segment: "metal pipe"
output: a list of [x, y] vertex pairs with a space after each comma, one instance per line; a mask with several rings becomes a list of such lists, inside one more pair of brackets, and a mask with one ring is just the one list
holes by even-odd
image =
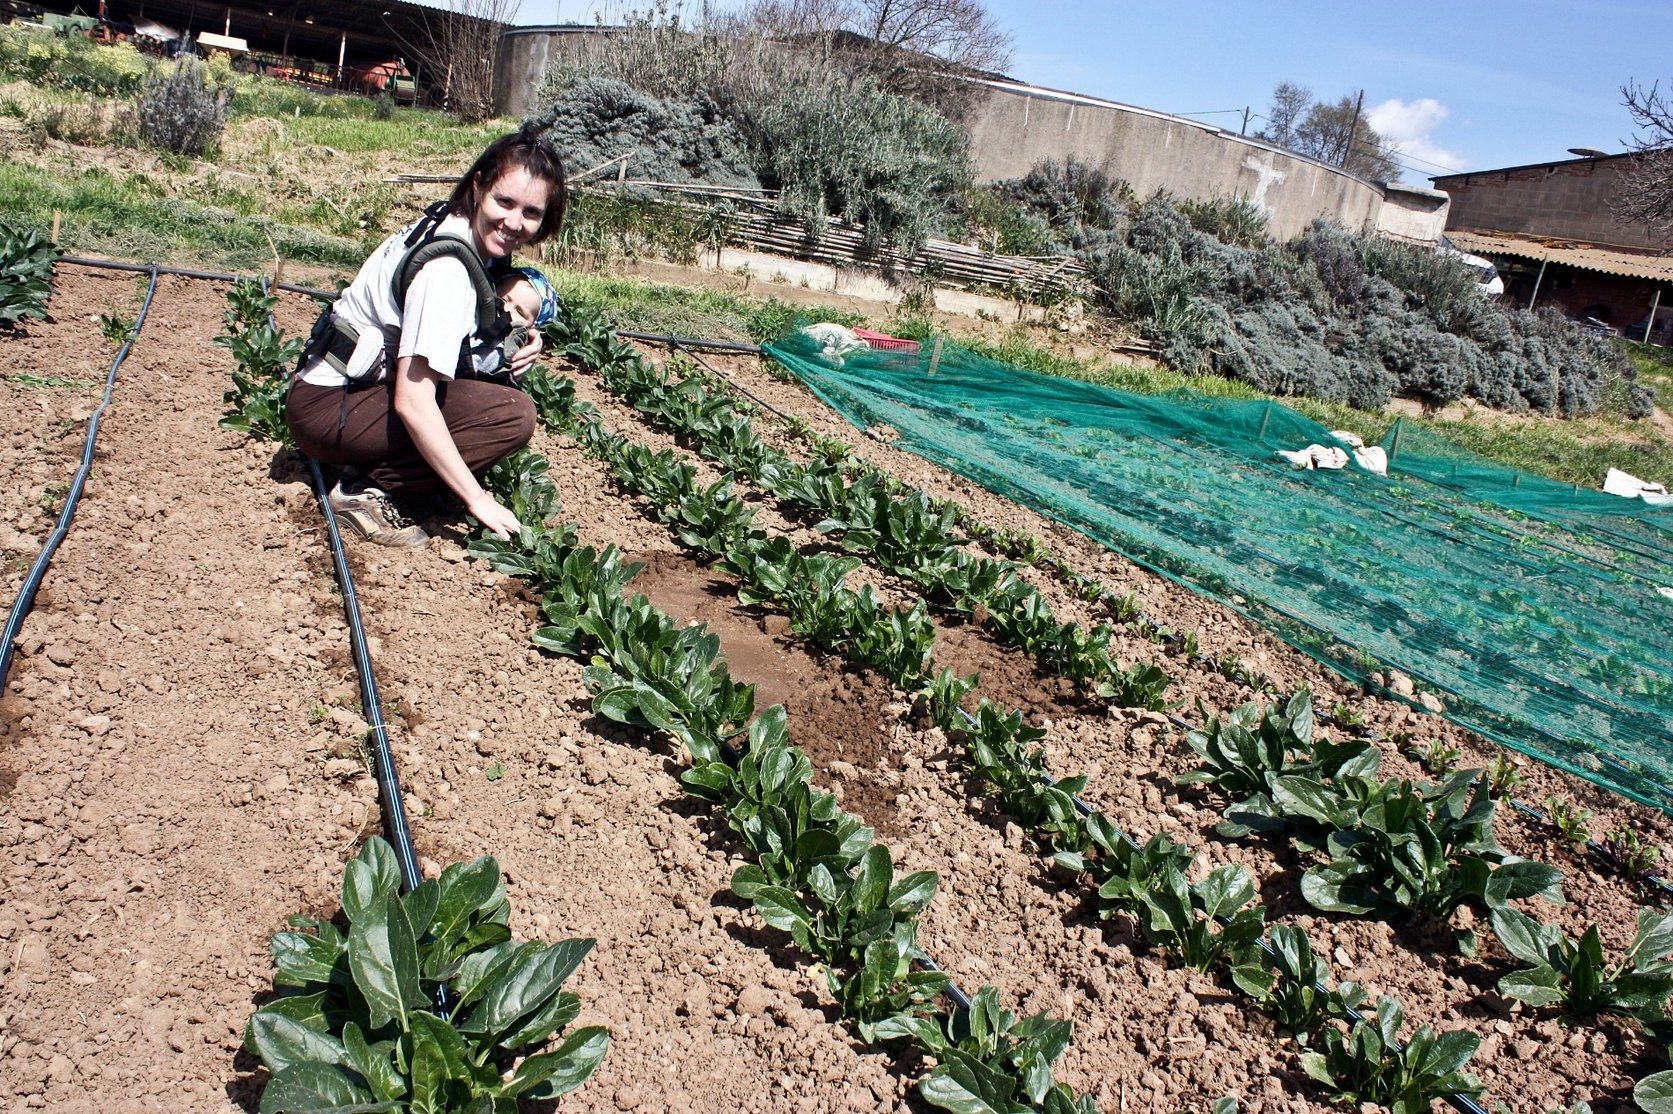
[[1534, 308], [1546, 269], [1549, 259], [1542, 259], [1540, 269], [1532, 292], [1527, 307], [1530, 311]]
[[1654, 319], [1659, 307], [1660, 287], [1658, 286], [1655, 290], [1644, 333], [1641, 343], [1648, 344], [1654, 325]]

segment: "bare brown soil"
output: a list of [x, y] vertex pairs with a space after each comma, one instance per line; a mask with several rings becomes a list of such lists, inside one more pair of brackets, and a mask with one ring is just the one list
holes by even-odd
[[[254, 1110], [263, 1072], [238, 1048], [242, 1022], [271, 989], [266, 942], [292, 912], [334, 910], [342, 863], [378, 824], [375, 788], [358, 752], [361, 722], [343, 620], [306, 474], [296, 457], [215, 429], [230, 363], [216, 346], [224, 288], [165, 278], [107, 416], [91, 484], [24, 632], [0, 717], [0, 1110]], [[562, 1110], [822, 1111], [920, 1109], [903, 1064], [854, 1040], [803, 957], [728, 892], [740, 849], [721, 821], [683, 798], [674, 750], [592, 717], [577, 662], [540, 655], [526, 641], [538, 617], [524, 589], [463, 556], [461, 523], [437, 518], [428, 548], [398, 553], [350, 542], [366, 621], [420, 851], [428, 867], [490, 853], [505, 867], [518, 936], [594, 936], [599, 945], [571, 983], [586, 1005], [580, 1023], [609, 1025], [614, 1042], [602, 1069]], [[571, 443], [539, 434], [568, 518], [590, 544], [614, 543], [647, 566], [634, 585], [668, 613], [717, 631], [735, 676], [758, 683], [758, 706], [781, 701], [822, 785], [877, 828], [903, 868], [939, 870], [943, 890], [923, 919], [923, 944], [969, 990], [992, 981], [1012, 1008], [1052, 1010], [1077, 1026], [1058, 1074], [1109, 1111], [1198, 1110], [1234, 1092], [1247, 1110], [1314, 1110], [1328, 1098], [1300, 1075], [1293, 1046], [1221, 981], [1167, 965], [1119, 921], [1099, 922], [1076, 883], [1053, 874], [965, 777], [950, 742], [912, 718], [905, 693], [798, 646], [779, 616], [740, 606], [728, 577], [694, 562]], [[1162, 829], [1190, 841], [1208, 862], [1242, 861], [1256, 873], [1272, 915], [1307, 927], [1338, 973], [1403, 998], [1414, 1021], [1480, 1032], [1487, 1104], [1534, 1112], [1586, 1098], [1598, 1109], [1628, 1108], [1631, 1080], [1658, 1066], [1641, 1038], [1613, 1024], [1571, 1029], [1507, 1004], [1492, 988], [1510, 963], [1491, 943], [1472, 961], [1433, 935], [1309, 913], [1294, 884], [1304, 862], [1284, 847], [1223, 843], [1212, 834], [1220, 801], [1172, 783], [1188, 764], [1167, 717], [1088, 703], [962, 618], [942, 615], [938, 662], [983, 676], [983, 692], [1045, 726], [1054, 769], [1093, 775], [1086, 796], [1139, 838]], [[89, 316], [135, 305], [132, 278], [64, 267], [52, 321], [0, 337], [0, 544], [9, 592], [47, 527], [41, 492], [72, 470], [94, 391], [18, 386], [20, 374], [101, 380], [112, 353]], [[1358, 694], [1238, 619], [1036, 516], [887, 446], [864, 441], [860, 451], [905, 480], [963, 502], [989, 523], [1037, 532], [1070, 564], [1140, 598], [1149, 615], [1288, 687], [1308, 682], [1325, 710], [1340, 700], [1377, 728], [1458, 742], [1477, 766], [1491, 751], [1443, 722]], [[1556, 860], [1569, 872], [1570, 906], [1533, 910], [1575, 932], [1597, 920], [1613, 949], [1626, 943], [1639, 893], [1554, 847], [1544, 830], [1506, 814], [1499, 835], [1511, 849]], [[1123, 659], [1164, 656], [1176, 700], [1224, 709], [1254, 694], [1129, 632], [1117, 646]], [[1527, 799], [1558, 792], [1595, 810], [1594, 834], [1629, 824], [1666, 845], [1666, 820], [1530, 764]], [[804, 393], [739, 360], [724, 368], [752, 391], [835, 436], [856, 436]], [[295, 332], [312, 314], [303, 298], [283, 302], [280, 322]], [[660, 436], [613, 407], [610, 423], [650, 442]], [[1041, 576], [1060, 615], [1092, 618]], [[873, 569], [866, 575], [899, 599], [907, 590]], [[1388, 772], [1417, 772], [1391, 751]]]

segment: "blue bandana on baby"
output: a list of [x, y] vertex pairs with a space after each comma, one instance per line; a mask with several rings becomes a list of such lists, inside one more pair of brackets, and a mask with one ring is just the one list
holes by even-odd
[[534, 268], [520, 267], [513, 269], [513, 273], [520, 275], [532, 285], [539, 297], [539, 310], [532, 325], [536, 328], [543, 328], [555, 320], [560, 308], [559, 300], [555, 290], [544, 274]]

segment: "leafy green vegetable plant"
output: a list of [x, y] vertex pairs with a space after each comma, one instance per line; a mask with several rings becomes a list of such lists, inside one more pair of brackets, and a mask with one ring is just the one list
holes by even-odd
[[1663, 1008], [1673, 991], [1673, 914], [1639, 909], [1637, 931], [1623, 958], [1612, 966], [1606, 961], [1597, 925], [1590, 926], [1578, 941], [1571, 940], [1558, 926], [1542, 924], [1516, 909], [1495, 909], [1491, 922], [1500, 941], [1512, 956], [1527, 965], [1503, 977], [1498, 985], [1502, 994], [1532, 1006], [1558, 1006], [1564, 1019], [1577, 1020], [1608, 1012], [1633, 1016], [1658, 1033], [1665, 1034], [1671, 1026]]
[[44, 318], [52, 290], [53, 267], [60, 253], [48, 239], [35, 230], [18, 228], [0, 221], [0, 327], [12, 328], [25, 317]]
[[1054, 1083], [1051, 1067], [1069, 1044], [1072, 1026], [1043, 1012], [1021, 1020], [999, 1006], [998, 990], [986, 985], [972, 998], [970, 1008], [957, 1010], [940, 1025], [927, 1018], [906, 1016], [887, 1019], [876, 1026], [878, 1040], [908, 1038], [938, 1061], [935, 1069], [919, 1083], [919, 1092], [932, 1107], [958, 1112], [1009, 1111], [1041, 1111], [1047, 1114], [1096, 1114], [1097, 1106], [1089, 1096], [1075, 1097], [1066, 1085]]
[[[1463, 771], [1438, 787], [1426, 790], [1406, 781], [1380, 783], [1369, 795], [1355, 823], [1332, 832], [1326, 844], [1332, 861], [1304, 872], [1300, 889], [1310, 904], [1325, 911], [1358, 914], [1373, 913], [1383, 918], [1448, 919], [1459, 905], [1469, 901], [1496, 910], [1508, 900], [1538, 895], [1559, 903], [1561, 873], [1554, 867], [1508, 855], [1493, 837], [1491, 823], [1494, 806], [1477, 771]], [[1314, 808], [1321, 795], [1315, 784], [1311, 800], [1296, 795], [1303, 808]]]
[[1321, 1031], [1322, 1050], [1302, 1052], [1301, 1062], [1306, 1075], [1334, 1089], [1336, 1100], [1348, 1103], [1374, 1103], [1386, 1107], [1394, 1114], [1425, 1114], [1435, 1101], [1449, 1095], [1477, 1096], [1483, 1089], [1478, 1078], [1461, 1070], [1481, 1043], [1478, 1035], [1458, 1030], [1437, 1035], [1429, 1026], [1421, 1027], [1403, 1047], [1398, 1046], [1398, 1034], [1405, 1018], [1399, 1001], [1386, 996], [1379, 1001], [1374, 1015], [1353, 1025], [1346, 1033], [1332, 1024]]
[[270, 317], [278, 298], [264, 293], [258, 280], [246, 277], [236, 280], [228, 294], [229, 308], [225, 316], [228, 332], [213, 339], [215, 344], [229, 349], [237, 365], [232, 373], [233, 387], [223, 394], [223, 401], [232, 407], [217, 425], [288, 446], [295, 446], [283, 414], [290, 367], [298, 359], [304, 343], [301, 338], [286, 338]]
[[480, 1112], [513, 1109], [519, 1098], [554, 1098], [574, 1090], [589, 1078], [608, 1050], [608, 1032], [600, 1026], [578, 1029], [553, 1050], [540, 1050], [579, 1015], [580, 1001], [561, 986], [593, 947], [593, 940], [578, 939], [552, 944], [511, 941], [508, 903], [498, 866], [491, 857], [455, 865], [403, 896], [393, 850], [375, 837], [346, 868], [341, 895], [347, 934], [330, 921], [299, 916], [271, 941], [279, 996], [252, 1015], [245, 1030], [245, 1046], [273, 1073], [260, 1101], [261, 1114], [304, 1114], [347, 1111]]
[[1590, 840], [1589, 823], [1592, 815], [1590, 811], [1555, 795], [1546, 797], [1544, 801], [1552, 827], [1562, 841], [1577, 851], [1584, 850]]
[[1248, 960], [1232, 968], [1233, 981], [1276, 1019], [1281, 1027], [1295, 1034], [1303, 1044], [1329, 1018], [1344, 1016], [1347, 1009], [1358, 1009], [1366, 999], [1358, 984], [1347, 980], [1328, 990], [1320, 990], [1331, 980], [1328, 965], [1315, 954], [1306, 931], [1291, 925], [1275, 925], [1269, 934], [1270, 952], [1250, 951]]
[[[1256, 889], [1247, 869], [1234, 863], [1218, 867], [1197, 883], [1189, 883], [1186, 875], [1196, 855], [1159, 833], [1140, 848], [1105, 831], [1093, 836], [1100, 853], [1094, 857], [1062, 852], [1054, 857], [1058, 864], [1077, 871], [1088, 871], [1101, 881], [1098, 891], [1101, 918], [1121, 911], [1135, 918], [1147, 942], [1179, 956], [1186, 964], [1205, 971], [1223, 956], [1241, 965], [1265, 928], [1265, 907], [1252, 904]], [[1215, 918], [1226, 918], [1223, 926]]]
[[1644, 843], [1638, 833], [1630, 828], [1622, 827], [1609, 832], [1602, 841], [1603, 848], [1614, 860], [1619, 870], [1627, 877], [1633, 879], [1650, 879], [1660, 876], [1661, 849]]

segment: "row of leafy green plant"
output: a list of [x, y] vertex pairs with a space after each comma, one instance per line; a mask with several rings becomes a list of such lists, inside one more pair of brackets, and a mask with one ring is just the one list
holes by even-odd
[[553, 337], [599, 372], [606, 386], [733, 475], [750, 480], [776, 498], [792, 514], [838, 540], [845, 550], [870, 555], [883, 569], [912, 583], [928, 602], [966, 614], [984, 611], [994, 635], [1028, 653], [1045, 671], [1083, 683], [1099, 696], [1129, 706], [1162, 709], [1169, 679], [1164, 670], [1146, 661], [1123, 668], [1109, 653], [1114, 626], [1102, 622], [1088, 629], [1075, 622], [1059, 622], [1039, 590], [1018, 576], [1013, 564], [971, 554], [952, 526], [958, 512], [873, 471], [852, 475], [849, 461], [823, 453], [802, 464], [762, 440], [723, 383], [692, 372], [679, 381], [616, 340], [608, 324], [595, 312], [571, 305]]
[[[997, 990], [984, 987], [967, 1010], [943, 1005], [948, 976], [924, 966], [916, 922], [940, 885], [933, 871], [897, 875], [891, 854], [859, 820], [812, 786], [812, 764], [789, 740], [787, 719], [781, 705], [754, 714], [754, 686], [733, 681], [716, 637], [703, 626], [683, 626], [638, 594], [624, 599], [623, 591], [641, 566], [624, 561], [617, 549], [580, 546], [573, 526], [548, 524], [558, 505], [544, 459], [524, 450], [496, 467], [487, 480], [527, 526], [516, 539], [479, 538], [470, 551], [502, 572], [528, 580], [539, 594], [544, 622], [532, 639], [544, 649], [589, 661], [583, 674], [597, 715], [678, 740], [692, 762], [680, 777], [688, 793], [717, 806], [756, 860], [735, 871], [732, 887], [768, 924], [785, 932], [823, 969], [829, 992], [866, 1041], [908, 1040], [937, 1063], [918, 1088], [930, 1104], [951, 1110], [1004, 1109], [1089, 1114], [1096, 1106], [1052, 1080], [1051, 1065], [1067, 1045], [1071, 1027], [1042, 1014], [1019, 1020], [999, 1008]], [[574, 393], [534, 372], [526, 381], [543, 415], [568, 408]]]
[[[959, 704], [976, 682], [944, 672], [920, 675], [919, 703], [951, 738], [963, 741], [970, 766], [1005, 813], [1022, 823], [1059, 866], [1092, 877], [1101, 915], [1130, 914], [1149, 943], [1206, 972], [1224, 960], [1235, 982], [1274, 1012], [1287, 1010], [1294, 1027], [1318, 1036], [1323, 1050], [1305, 1053], [1302, 1067], [1346, 1100], [1400, 1102], [1418, 1110], [1440, 1094], [1476, 1094], [1480, 1083], [1460, 1070], [1480, 1041], [1471, 1033], [1436, 1034], [1424, 1026], [1404, 1048], [1393, 1040], [1404, 1014], [1393, 998], [1379, 1002], [1377, 1015], [1346, 1028], [1326, 1024], [1364, 1001], [1350, 983], [1338, 991], [1322, 991], [1322, 966], [1315, 966], [1304, 932], [1286, 928], [1264, 949], [1257, 945], [1265, 926], [1264, 908], [1251, 905], [1255, 883], [1241, 866], [1220, 867], [1194, 886], [1187, 881], [1195, 856], [1160, 836], [1141, 847], [1076, 798], [1087, 779], [1052, 780], [1039, 743], [1045, 733], [984, 700], [972, 717]], [[604, 430], [589, 406], [575, 404], [572, 386], [540, 408], [553, 424], [573, 430], [584, 445], [611, 463], [625, 488], [645, 496], [687, 546], [714, 557], [744, 582], [739, 595], [746, 602], [783, 602], [782, 586], [795, 581], [809, 586], [810, 596], [840, 596], [843, 559], [819, 555], [799, 559], [784, 538], [765, 539], [749, 525], [750, 513], [721, 481], [707, 490], [732, 504], [724, 537], [694, 528], [691, 499], [700, 499], [696, 471], [667, 451], [654, 454]], [[610, 339], [606, 358], [631, 362], [638, 354]], [[1309, 977], [1304, 991], [1285, 982], [1285, 974], [1304, 970]], [[1291, 1003], [1314, 1002], [1314, 1015], [1304, 1019]], [[716, 548], [736, 543], [746, 556], [741, 560]], [[786, 559], [785, 566], [758, 557], [768, 548]], [[855, 648], [866, 641], [849, 631], [845, 644]], [[789, 605], [793, 628], [799, 632], [796, 605]]]
[[[1201, 765], [1179, 780], [1185, 784], [1212, 784], [1235, 801], [1225, 808], [1220, 833], [1234, 839], [1254, 833], [1286, 836], [1325, 859], [1302, 875], [1302, 897], [1322, 911], [1445, 923], [1466, 903], [1487, 913], [1499, 944], [1522, 966], [1499, 979], [1499, 992], [1532, 1008], [1554, 1007], [1564, 1022], [1580, 1022], [1606, 1013], [1631, 1017], [1659, 1044], [1673, 1036], [1666, 1008], [1673, 986], [1673, 913], [1640, 909], [1635, 936], [1618, 963], [1606, 960], [1598, 926], [1590, 926], [1577, 942], [1555, 925], [1543, 924], [1511, 905], [1511, 900], [1535, 896], [1561, 902], [1559, 869], [1509, 855], [1491, 833], [1496, 805], [1485, 770], [1461, 770], [1436, 785], [1377, 777], [1380, 752], [1363, 740], [1336, 743], [1314, 734], [1310, 699], [1303, 690], [1281, 708], [1250, 703], [1223, 717], [1209, 716], [1205, 727], [1186, 736]], [[1477, 941], [1466, 931], [1459, 943], [1473, 954]]]
[[[276, 995], [248, 1018], [243, 1044], [271, 1073], [258, 1105], [262, 1114], [323, 1114], [330, 1111], [398, 1111], [470, 1114], [515, 1108], [521, 1099], [554, 1100], [586, 1083], [607, 1054], [610, 1033], [602, 1026], [584, 1026], [548, 1047], [580, 1014], [580, 999], [562, 987], [596, 943], [579, 937], [552, 944], [511, 939], [510, 906], [499, 865], [491, 856], [452, 865], [404, 894], [394, 850], [374, 836], [345, 867], [339, 920], [298, 915], [270, 940]], [[276, 302], [256, 279], [237, 280], [227, 295], [226, 334], [217, 338], [238, 360], [228, 400], [236, 409], [218, 424], [262, 440], [285, 437], [282, 410], [283, 367], [296, 357], [300, 342], [283, 338], [270, 313]]]
[[[1313, 739], [1311, 698], [1302, 692], [1281, 712], [1248, 705], [1188, 736], [1205, 765], [1184, 781], [1211, 781], [1246, 798], [1228, 808], [1221, 834], [1236, 837], [1254, 832], [1290, 832], [1300, 845], [1325, 852], [1328, 860], [1304, 873], [1301, 890], [1308, 903], [1327, 912], [1446, 921], [1461, 904], [1487, 910], [1500, 943], [1525, 966], [1500, 980], [1501, 993], [1532, 1006], [1556, 1005], [1567, 1022], [1606, 1012], [1632, 1016], [1660, 1041], [1673, 1031], [1664, 1009], [1673, 984], [1673, 963], [1667, 961], [1673, 917], [1641, 910], [1637, 933], [1620, 963], [1607, 964], [1595, 925], [1577, 941], [1509, 906], [1508, 901], [1536, 895], [1560, 903], [1560, 871], [1507, 854], [1492, 836], [1493, 787], [1503, 781], [1470, 769], [1433, 786], [1377, 776], [1381, 754], [1365, 739], [1338, 744]], [[628, 357], [602, 371], [604, 382], [689, 443], [721, 445], [708, 455], [741, 471], [753, 470], [771, 493], [774, 468], [798, 469], [752, 436], [747, 419], [698, 376], [678, 382]], [[817, 527], [860, 534], [858, 549], [879, 555], [883, 566], [911, 578], [920, 553], [898, 542], [907, 530], [889, 531], [896, 522], [909, 522], [934, 557], [955, 543], [948, 528], [957, 510], [930, 507], [920, 494], [901, 511], [887, 501], [888, 486], [874, 474], [863, 478], [858, 512], [841, 519], [843, 480], [826, 472], [802, 501], [810, 510], [835, 512]], [[981, 761], [988, 784], [1039, 784], [1045, 769], [1037, 754], [1016, 750], [1012, 763]], [[1007, 800], [1008, 810], [1020, 819], [1044, 821], [1046, 835], [1059, 836], [1072, 815], [1060, 798], [1050, 807]], [[973, 749], [992, 756], [992, 744], [980, 738]], [[1447, 1062], [1450, 1037], [1433, 1051]], [[1307, 1070], [1320, 1075], [1321, 1061], [1310, 1059]], [[944, 674], [935, 680], [944, 687], [958, 680]], [[1473, 951], [1475, 939], [1467, 933], [1460, 943]], [[984, 702], [983, 715], [999, 715]]]

